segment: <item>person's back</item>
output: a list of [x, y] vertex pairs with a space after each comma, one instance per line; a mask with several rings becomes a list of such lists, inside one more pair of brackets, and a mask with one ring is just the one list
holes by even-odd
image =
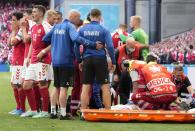
[[73, 64], [74, 56], [74, 45], [69, 35], [69, 30], [70, 26], [71, 28], [73, 27], [72, 23], [68, 22], [70, 21], [66, 19], [61, 23], [54, 26], [53, 31], [51, 42], [52, 48], [51, 47], [52, 55], [52, 64], [56, 66], [65, 66], [63, 65], [70, 66], [68, 67], [75, 65]]
[[[79, 30], [79, 34], [83, 37], [92, 41], [100, 41], [102, 43], [106, 43], [106, 39], [109, 39], [106, 37], [110, 37], [106, 35], [110, 32], [104, 28], [104, 27], [100, 25], [100, 23], [96, 21], [92, 21], [91, 23], [87, 24], [84, 26]], [[105, 57], [106, 55], [105, 49], [95, 50], [88, 48], [84, 47], [83, 58], [90, 57], [90, 56]]]
[[[111, 104], [110, 87], [109, 89], [108, 78], [108, 66], [106, 56], [106, 50], [104, 49], [96, 50], [92, 50], [85, 46], [84, 45], [83, 56], [83, 86], [81, 96], [81, 109], [85, 109], [88, 108], [90, 87], [93, 82], [94, 82], [94, 78], [96, 78], [97, 84], [101, 85], [103, 101], [104, 104], [106, 109], [110, 109]], [[101, 15], [101, 11], [98, 9], [92, 9], [90, 13], [90, 17], [92, 22], [82, 27], [79, 32], [80, 36], [92, 41], [98, 41], [102, 43], [106, 48], [112, 61], [112, 64], [114, 64], [114, 66], [112, 66], [113, 70], [115, 68], [115, 62], [114, 49], [110, 32], [100, 25]]]

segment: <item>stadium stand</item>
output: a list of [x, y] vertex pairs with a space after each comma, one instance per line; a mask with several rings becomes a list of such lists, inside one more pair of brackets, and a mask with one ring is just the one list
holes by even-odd
[[161, 64], [170, 64], [174, 63], [189, 64], [194, 64], [195, 60], [195, 28], [191, 30], [186, 32], [172, 37], [161, 42], [156, 43], [152, 45], [150, 45], [150, 50], [159, 56], [159, 60]]

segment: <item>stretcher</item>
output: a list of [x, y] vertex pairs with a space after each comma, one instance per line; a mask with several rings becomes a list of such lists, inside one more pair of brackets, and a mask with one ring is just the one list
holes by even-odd
[[94, 122], [98, 121], [117, 122], [128, 122], [133, 121], [150, 122], [195, 122], [195, 112], [191, 113], [187, 113], [186, 111], [173, 111], [155, 110], [106, 110], [88, 109], [84, 109], [83, 111], [82, 109], [83, 116], [86, 121], [94, 121]]

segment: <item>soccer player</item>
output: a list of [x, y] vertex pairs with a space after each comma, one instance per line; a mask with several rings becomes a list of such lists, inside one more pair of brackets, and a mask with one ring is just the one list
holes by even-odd
[[[133, 30], [133, 32], [131, 32], [131, 34], [135, 40], [136, 41], [137, 41], [144, 45], [148, 45], [149, 41], [148, 40], [148, 36], [145, 31], [141, 28], [141, 19], [143, 19], [139, 16], [131, 16], [130, 21], [130, 26]], [[142, 49], [142, 54], [143, 60], [146, 60], [147, 55], [149, 51], [147, 50], [149, 49], [144, 49], [143, 51]]]
[[125, 35], [123, 36], [128, 36], [129, 35], [127, 31], [127, 25], [125, 24], [120, 24], [118, 29], [116, 29], [114, 33], [112, 35], [113, 44], [114, 48], [115, 49], [120, 46], [126, 43], [126, 40], [121, 38], [120, 35], [121, 34]]
[[[59, 100], [60, 106], [60, 120], [72, 119], [72, 118], [68, 113], [67, 115], [66, 111], [67, 93], [68, 87], [72, 85], [72, 80], [74, 72], [74, 42], [78, 42], [84, 44], [84, 46], [91, 46], [91, 49], [95, 50], [96, 48], [98, 49], [96, 42], [91, 42], [84, 39], [79, 36], [76, 30], [76, 29], [72, 23], [75, 23], [80, 20], [80, 14], [79, 12], [75, 10], [71, 10], [68, 15], [68, 19], [65, 19], [62, 23], [55, 25], [53, 29], [43, 38], [43, 41], [48, 44], [51, 44], [52, 58], [52, 62], [54, 74], [54, 87], [55, 87], [52, 92], [51, 99], [51, 118], [57, 118], [56, 109], [55, 110], [57, 100], [58, 98], [58, 89], [60, 88]], [[103, 47], [100, 43], [99, 46]]]
[[[106, 53], [104, 49], [96, 50], [92, 50], [88, 47], [84, 47], [83, 58], [83, 84], [81, 96], [81, 109], [87, 109], [89, 104], [89, 94], [91, 86], [93, 83], [95, 77], [97, 84], [101, 85], [102, 94], [103, 98], [103, 103], [106, 109], [110, 109], [111, 104], [111, 100], [110, 89], [108, 82], [109, 82], [108, 77], [108, 69], [107, 64]], [[105, 45], [111, 58], [112, 62], [112, 68], [116, 69], [115, 68], [115, 61], [114, 50], [111, 35], [109, 31], [102, 26], [100, 25], [101, 15], [101, 11], [98, 9], [92, 9], [90, 13], [91, 22], [90, 23], [85, 25], [79, 30], [79, 34], [83, 37], [95, 42], [95, 41], [99, 41]], [[80, 65], [81, 66], [82, 62]]]
[[12, 68], [11, 85], [13, 89], [15, 98], [17, 105], [16, 109], [8, 113], [18, 115], [21, 115], [24, 111], [25, 113], [25, 96], [24, 92], [22, 88], [22, 70], [24, 59], [24, 45], [22, 40], [20, 40], [16, 39], [16, 37], [20, 27], [19, 24], [20, 24], [20, 20], [23, 16], [24, 15], [20, 12], [16, 12], [12, 14], [12, 32], [10, 40], [10, 45], [13, 46], [13, 50], [12, 63], [11, 62]]
[[[22, 76], [23, 81], [24, 81], [27, 68], [28, 68], [29, 64], [27, 64], [27, 57], [29, 52], [29, 48], [31, 43], [31, 31], [32, 25], [33, 27], [36, 23], [33, 21], [32, 20], [32, 9], [30, 8], [26, 9], [25, 9], [23, 13], [23, 17], [20, 22], [21, 26], [21, 30], [19, 32], [17, 36], [17, 39], [21, 40], [22, 39], [24, 41], [25, 47], [24, 60]], [[36, 106], [38, 111], [41, 109], [40, 104], [41, 100], [41, 96], [39, 91], [39, 87], [37, 82], [36, 81], [33, 85], [33, 89], [35, 93], [36, 102]]]
[[52, 27], [56, 22], [57, 12], [54, 10], [48, 10], [46, 13], [46, 22], [50, 24]]
[[[42, 41], [42, 39], [45, 34], [50, 31], [51, 27], [52, 26], [48, 23], [43, 21], [44, 16], [45, 12], [45, 8], [41, 5], [35, 5], [33, 8], [32, 13], [33, 21], [37, 23], [32, 27], [31, 32], [31, 43], [27, 59], [28, 63], [30, 60], [30, 64], [27, 70], [27, 72], [25, 76], [24, 87], [30, 107], [31, 107], [31, 111], [27, 111], [27, 112], [21, 115], [21, 117], [31, 117], [36, 118], [47, 117], [49, 116], [48, 112], [49, 100], [49, 93], [48, 89], [49, 81], [48, 83], [49, 77], [51, 60], [51, 56], [49, 50], [50, 49], [46, 50], [44, 49], [47, 47]], [[35, 97], [34, 91], [32, 89], [34, 81], [38, 81], [39, 85], [39, 89], [42, 99], [42, 112], [37, 113]], [[38, 56], [41, 51], [44, 55], [44, 57], [40, 58]]]
[[63, 18], [62, 17], [62, 13], [60, 11], [56, 11], [56, 15], [57, 13], [55, 20], [55, 24], [58, 24], [62, 22]]

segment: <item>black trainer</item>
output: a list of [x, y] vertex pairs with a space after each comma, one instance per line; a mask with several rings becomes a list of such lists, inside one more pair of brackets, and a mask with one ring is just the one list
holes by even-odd
[[57, 119], [57, 117], [58, 119], [57, 114], [50, 114], [50, 119]]
[[74, 120], [73, 116], [70, 114], [66, 114], [66, 116], [64, 116], [60, 115], [59, 119], [62, 120]]

